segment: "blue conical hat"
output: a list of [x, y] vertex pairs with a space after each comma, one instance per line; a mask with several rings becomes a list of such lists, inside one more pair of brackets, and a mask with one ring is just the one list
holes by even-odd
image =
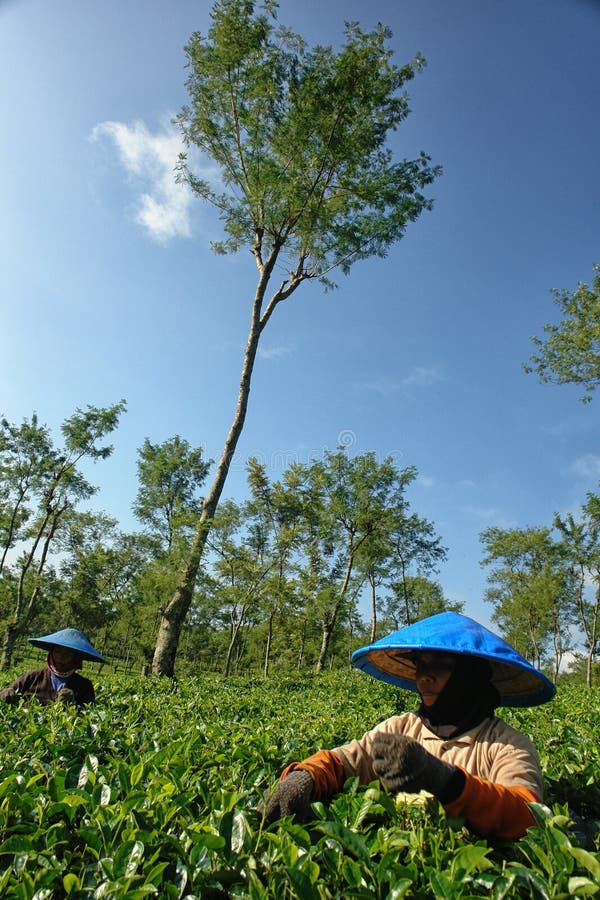
[[68, 648], [81, 653], [82, 657], [88, 660], [105, 663], [105, 658], [97, 651], [94, 648], [82, 632], [74, 628], [67, 628], [48, 635], [37, 638], [29, 638], [29, 643], [37, 647], [50, 650], [54, 646], [59, 646]]
[[506, 642], [472, 619], [456, 612], [445, 612], [427, 618], [397, 631], [353, 653], [351, 659], [354, 665], [376, 678], [403, 688], [416, 691], [415, 674], [415, 664], [410, 655], [415, 651], [442, 651], [482, 658], [489, 662], [492, 673], [491, 681], [499, 693], [501, 706], [525, 707], [538, 705], [551, 699], [556, 691], [555, 685]]

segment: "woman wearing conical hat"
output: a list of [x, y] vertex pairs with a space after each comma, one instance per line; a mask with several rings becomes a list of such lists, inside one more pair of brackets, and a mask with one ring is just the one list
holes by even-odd
[[78, 629], [69, 628], [41, 637], [28, 639], [32, 645], [47, 650], [46, 665], [42, 668], [25, 673], [0, 692], [0, 699], [14, 705], [25, 699], [35, 697], [40, 703], [45, 704], [57, 700], [74, 704], [79, 708], [95, 701], [95, 692], [92, 682], [76, 670], [81, 669], [84, 660], [104, 663], [105, 659]]
[[291, 813], [306, 820], [312, 800], [327, 800], [340, 790], [347, 778], [358, 776], [361, 785], [378, 780], [395, 794], [426, 791], [438, 798], [449, 815], [463, 818], [470, 831], [485, 837], [512, 839], [522, 836], [534, 820], [528, 805], [543, 799], [543, 782], [538, 755], [530, 739], [495, 715], [497, 706], [535, 706], [553, 698], [556, 686], [501, 639], [475, 621], [460, 614], [448, 612], [429, 617], [354, 652], [351, 662], [375, 678], [418, 692], [421, 702], [416, 710], [386, 719], [360, 738], [331, 750], [321, 750], [301, 762], [288, 764], [275, 790], [262, 806], [266, 825]]

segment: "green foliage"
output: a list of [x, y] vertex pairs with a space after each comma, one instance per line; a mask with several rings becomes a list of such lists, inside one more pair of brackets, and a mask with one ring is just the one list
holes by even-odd
[[[205, 582], [197, 588], [196, 614], [211, 624], [212, 635], [202, 634], [203, 654], [208, 642], [225, 644], [221, 672], [268, 671], [271, 666], [283, 669], [347, 665], [350, 635], [365, 630], [357, 611], [358, 597], [367, 580], [372, 581], [377, 601], [401, 580], [410, 582], [411, 572], [429, 571], [445, 553], [429, 522], [412, 513], [404, 493], [415, 477], [414, 467], [400, 469], [388, 458], [379, 463], [372, 452], [350, 456], [340, 450], [308, 464], [295, 463], [285, 470], [281, 481], [270, 481], [263, 465], [251, 459], [247, 468], [251, 499], [241, 506], [229, 500], [221, 503], [212, 523], [203, 570]], [[427, 585], [420, 579], [413, 592], [412, 610], [429, 606], [437, 612], [448, 606], [443, 597], [427, 598]], [[390, 599], [386, 607], [386, 616], [391, 616], [400, 602]], [[401, 574], [394, 563], [402, 553]], [[182, 671], [179, 657], [176, 672]]]
[[396, 801], [376, 784], [361, 787], [352, 779], [330, 804], [313, 803], [313, 820], [302, 827], [288, 819], [263, 830], [256, 808], [264, 790], [272, 786], [284, 765], [321, 747], [332, 747], [362, 733], [381, 719], [415, 706], [415, 696], [352, 671], [266, 680], [199, 676], [174, 683], [167, 680], [97, 679], [98, 704], [78, 715], [63, 706], [0, 707], [3, 741], [0, 770], [0, 896], [20, 898], [108, 898], [157, 896], [163, 898], [382, 898], [560, 898], [597, 895], [600, 881], [599, 837], [600, 797], [596, 781], [600, 763], [600, 695], [577, 688], [564, 688], [553, 702], [532, 710], [505, 710], [505, 719], [531, 735], [540, 750], [547, 787], [546, 804], [533, 807], [537, 823], [519, 842], [494, 844], [467, 834], [460, 821], [447, 819], [438, 802], [412, 803]]
[[393, 600], [382, 606], [384, 614], [395, 630], [433, 615], [446, 611], [463, 612], [464, 603], [457, 601], [453, 602], [445, 598], [441, 584], [422, 575], [404, 575], [401, 581], [393, 582], [392, 587], [394, 596]]
[[589, 403], [593, 392], [600, 382], [600, 265], [595, 264], [592, 286], [580, 283], [574, 292], [553, 290], [553, 295], [562, 315], [561, 322], [544, 326], [545, 340], [535, 337], [531, 338], [539, 352], [530, 357], [531, 366], [525, 366], [526, 372], [535, 372], [543, 382], [554, 382], [558, 384], [572, 383], [582, 385], [585, 389], [582, 400]]
[[572, 574], [574, 615], [584, 639], [583, 643], [587, 652], [586, 675], [586, 684], [591, 687], [593, 678], [593, 662], [597, 649], [600, 623], [600, 499], [592, 494], [588, 494], [587, 502], [583, 505], [579, 522], [570, 513], [563, 517], [555, 514], [554, 525], [560, 536], [563, 553], [571, 569]]
[[385, 254], [389, 245], [401, 238], [407, 224], [432, 205], [421, 192], [440, 173], [423, 153], [414, 160], [394, 161], [385, 141], [410, 113], [405, 85], [425, 63], [421, 56], [401, 67], [394, 65], [387, 43], [392, 33], [382, 25], [366, 34], [354, 23], [346, 25], [346, 42], [337, 53], [325, 45], [309, 49], [301, 37], [284, 28], [276, 28], [276, 4], [266, 4], [261, 13], [255, 13], [255, 3], [244, 0], [219, 0], [213, 7], [208, 35], [193, 34], [186, 49], [190, 70], [187, 86], [191, 101], [176, 118], [188, 143], [196, 145], [217, 164], [225, 190], [218, 192], [208, 183], [193, 175], [182, 156], [180, 174], [200, 197], [218, 208], [227, 238], [214, 248], [225, 253], [252, 246], [258, 263], [264, 252], [270, 257], [269, 269], [283, 246], [292, 258], [292, 283], [311, 277], [323, 278], [336, 265], [347, 271], [355, 260]]
[[200, 510], [200, 499], [197, 494], [206, 477], [211, 463], [204, 460], [202, 448], [191, 448], [187, 441], [178, 435], [159, 444], [153, 444], [147, 437], [138, 453], [137, 465], [139, 486], [133, 509], [136, 516], [167, 550], [171, 549], [175, 538], [183, 527], [189, 529]]
[[49, 555], [60, 543], [76, 505], [92, 496], [96, 490], [78, 469], [82, 461], [105, 459], [112, 453], [112, 445], [100, 443], [117, 427], [119, 419], [125, 408], [125, 402], [121, 401], [108, 408], [89, 407], [85, 410], [77, 409], [61, 426], [64, 442], [63, 447], [55, 448], [49, 430], [40, 424], [35, 414], [18, 427], [1, 418], [0, 422], [0, 604], [5, 615], [0, 635], [1, 647], [0, 666], [4, 668], [10, 665], [17, 638], [25, 632], [43, 604], [45, 586], [54, 573], [49, 565]]
[[577, 517], [570, 513], [563, 516], [555, 514], [552, 528], [501, 529], [496, 527], [486, 529], [480, 536], [486, 553], [481, 564], [491, 566], [485, 599], [495, 604], [492, 619], [499, 624], [503, 637], [536, 665], [544, 664], [550, 667], [555, 681], [565, 654], [574, 650], [574, 669], [581, 673], [581, 647], [585, 652], [585, 681], [590, 688], [594, 681], [595, 660], [598, 652], [600, 626], [600, 500], [593, 494], [589, 494]]
[[500, 625], [502, 633], [511, 644], [538, 667], [545, 663], [551, 665], [555, 680], [559, 670], [563, 654], [570, 649], [570, 626], [573, 622], [574, 574], [566, 559], [563, 546], [552, 537], [550, 528], [508, 529], [489, 527], [480, 536], [486, 552], [482, 563], [494, 566], [488, 576], [489, 587], [484, 598], [495, 605], [492, 619]]

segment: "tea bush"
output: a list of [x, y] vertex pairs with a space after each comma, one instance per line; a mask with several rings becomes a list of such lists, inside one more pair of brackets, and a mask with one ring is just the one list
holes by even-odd
[[585, 897], [600, 893], [599, 827], [600, 823], [600, 693], [571, 686], [561, 689], [553, 702], [530, 710], [500, 710], [502, 716], [532, 737], [540, 752], [547, 789], [545, 803], [533, 806], [537, 824], [519, 842], [489, 842], [470, 835], [459, 820], [450, 820], [436, 801], [397, 802], [375, 784], [365, 787], [351, 780], [330, 804], [313, 803], [314, 821], [302, 826], [287, 819], [264, 830], [256, 808], [265, 790], [272, 787], [286, 763], [358, 736], [385, 717], [415, 706], [415, 696], [353, 671], [291, 677], [225, 679], [208, 674], [178, 681], [97, 675], [97, 705], [79, 714], [61, 705], [0, 706], [2, 741], [0, 768], [0, 896], [32, 900], [51, 898], [289, 898], [358, 898]]

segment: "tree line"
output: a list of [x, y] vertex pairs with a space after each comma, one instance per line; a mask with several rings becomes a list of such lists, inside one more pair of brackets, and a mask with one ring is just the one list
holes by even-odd
[[[264, 464], [250, 458], [247, 466], [248, 500], [224, 500], [211, 524], [206, 556], [195, 580], [193, 600], [186, 624], [181, 658], [207, 663], [228, 673], [249, 662], [267, 675], [272, 664], [320, 669], [346, 659], [348, 633], [365, 634], [373, 640], [384, 626], [398, 627], [419, 617], [451, 607], [433, 576], [447, 554], [432, 523], [412, 510], [405, 493], [417, 475], [414, 467], [398, 468], [390, 457], [379, 462], [373, 451], [352, 457], [341, 449], [304, 464], [292, 463], [279, 480], [271, 480]], [[87, 632], [99, 643], [143, 666], [150, 666], [163, 609], [188, 557], [210, 462], [178, 435], [158, 445], [146, 439], [137, 458], [138, 489], [132, 507], [141, 529], [126, 534], [109, 515], [79, 508], [96, 490], [79, 471], [83, 460], [106, 458], [112, 449], [104, 440], [116, 426], [124, 403], [105, 409], [77, 410], [62, 426], [64, 445], [56, 448], [47, 427], [34, 416], [18, 425], [0, 420], [0, 538], [2, 558], [0, 571], [1, 667], [11, 666], [16, 647], [30, 634], [66, 622]], [[358, 610], [361, 602], [371, 610], [366, 624]]]
[[[413, 509], [406, 494], [418, 474], [414, 466], [398, 467], [392, 458], [378, 459], [373, 451], [352, 456], [340, 447], [306, 463], [294, 462], [274, 481], [262, 462], [247, 460], [247, 500], [223, 499], [212, 522], [178, 653], [178, 672], [207, 668], [223, 672], [286, 670], [346, 666], [350, 649], [431, 614], [463, 607], [447, 598], [436, 576], [448, 553], [433, 523]], [[62, 424], [63, 445], [56, 447], [48, 428], [34, 415], [19, 425], [0, 420], [0, 560], [1, 668], [9, 668], [31, 634], [69, 625], [83, 629], [114, 662], [150, 672], [163, 610], [187, 561], [211, 462], [178, 435], [157, 445], [146, 439], [137, 456], [137, 491], [131, 507], [140, 529], [125, 533], [112, 516], [84, 508], [97, 489], [80, 472], [83, 461], [107, 459], [113, 448], [106, 442], [125, 408], [123, 401], [109, 408], [78, 410]], [[578, 516], [556, 516], [551, 525], [524, 529], [487, 528], [482, 534], [483, 564], [488, 567], [487, 599], [501, 634], [535, 664], [557, 676], [567, 654], [579, 654], [581, 674], [591, 686], [598, 649], [600, 618], [600, 497], [589, 495]]]

